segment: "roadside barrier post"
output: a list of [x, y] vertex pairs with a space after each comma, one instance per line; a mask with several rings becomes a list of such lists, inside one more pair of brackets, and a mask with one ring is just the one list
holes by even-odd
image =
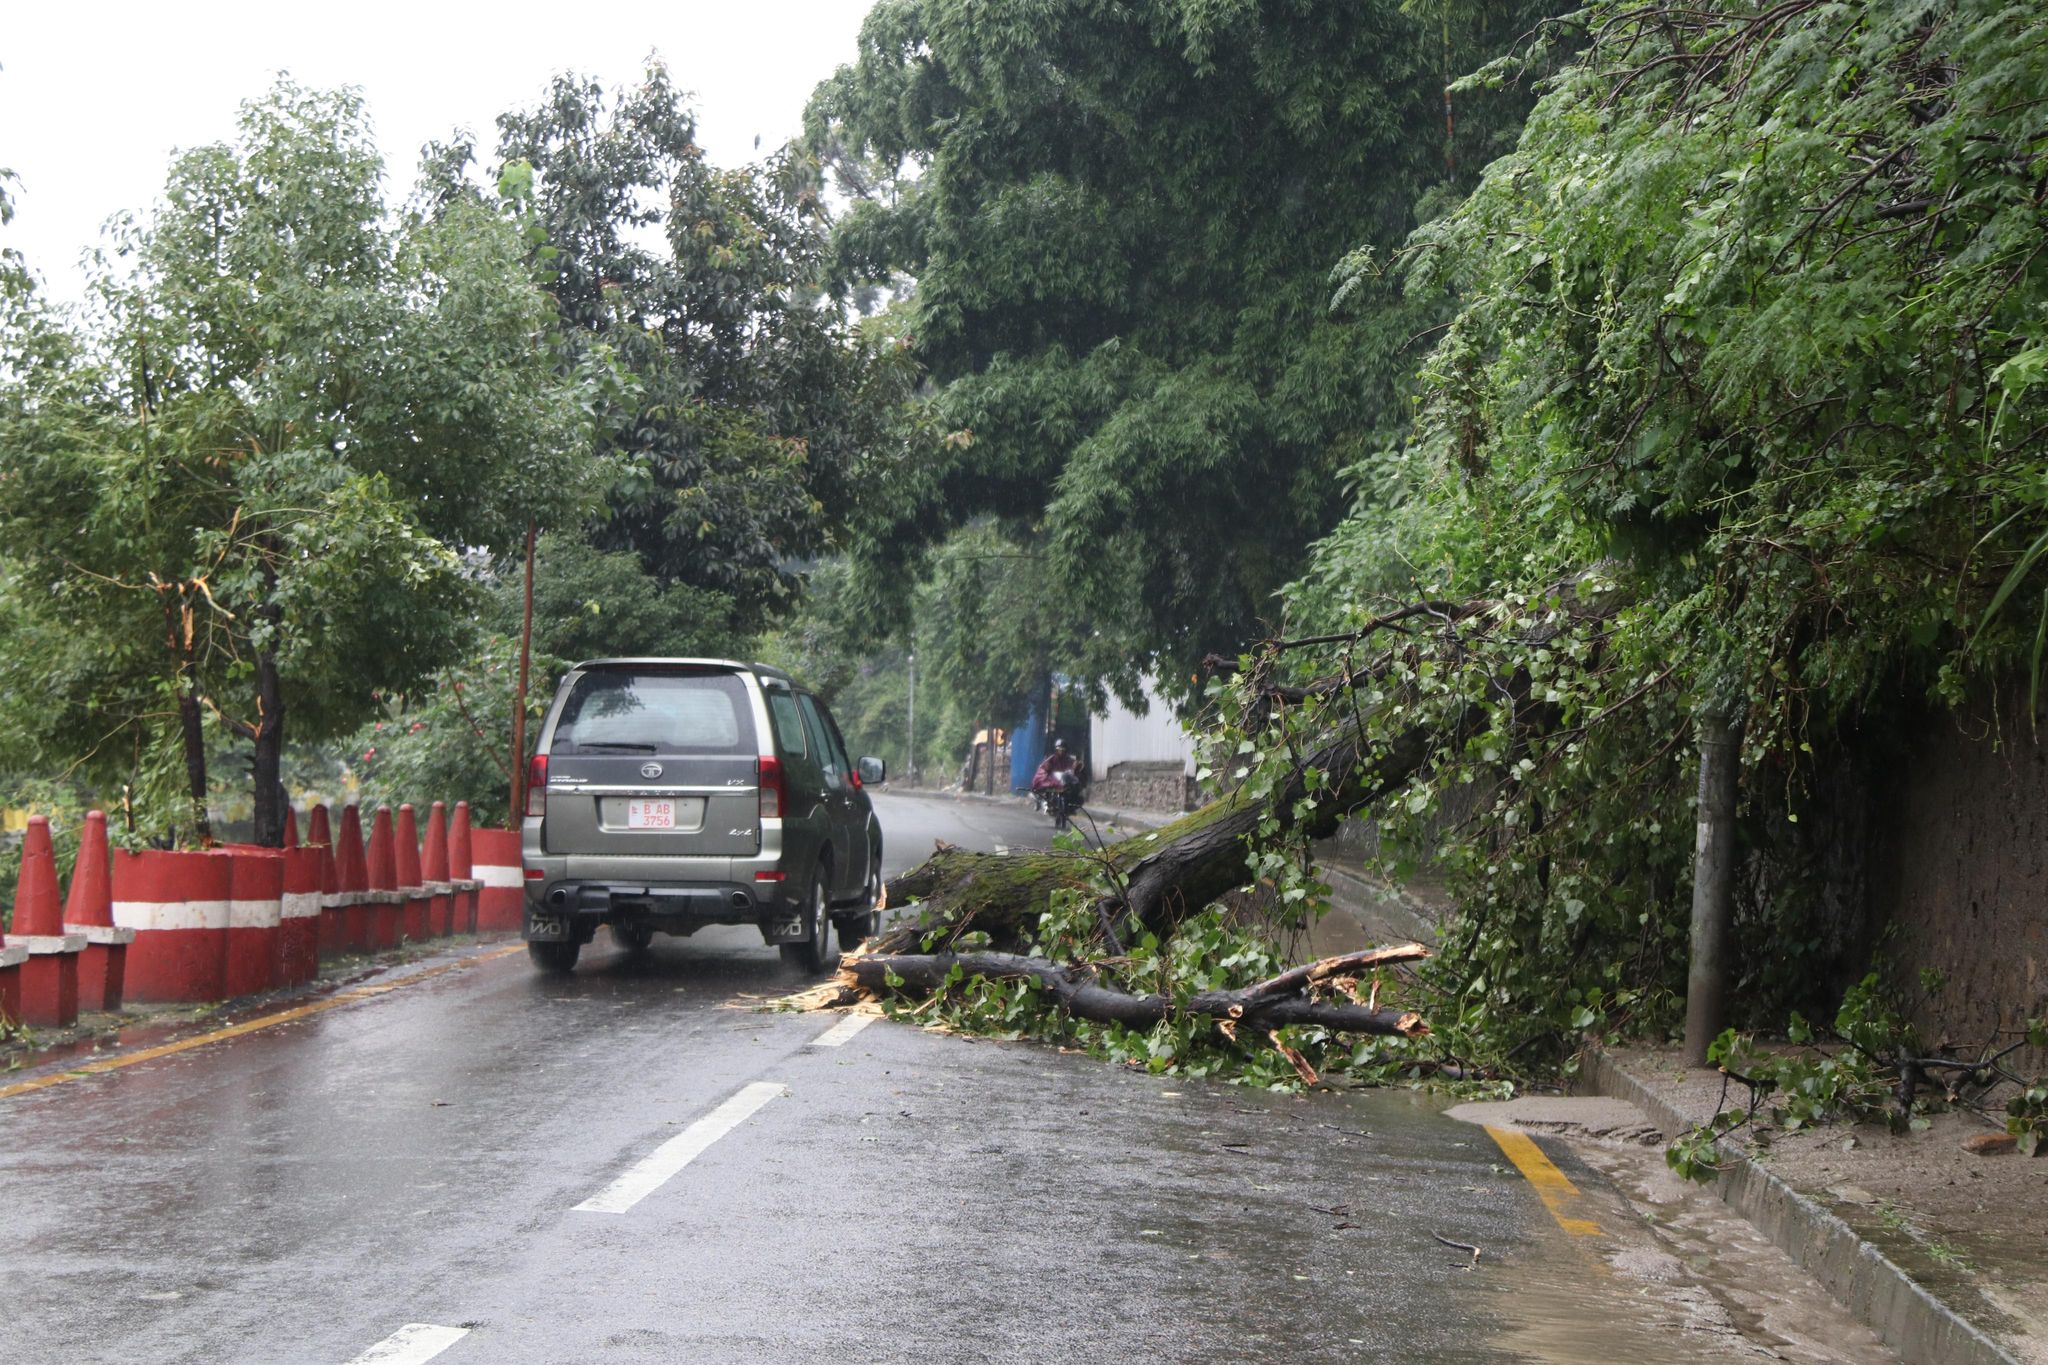
[[277, 979], [279, 985], [298, 985], [313, 980], [318, 973], [320, 927], [323, 922], [322, 870], [324, 849], [310, 846], [288, 846], [283, 852], [283, 880], [281, 892], [281, 922], [278, 940]]
[[430, 899], [430, 931], [437, 936], [446, 936], [455, 932], [453, 907], [454, 897], [448, 869], [448, 837], [445, 802], [436, 801], [431, 804], [422, 840], [421, 861], [421, 877], [424, 888]]
[[200, 851], [115, 851], [111, 858], [111, 878], [114, 923], [135, 931], [126, 966], [125, 994], [131, 1002], [202, 1002], [223, 999], [231, 890], [231, 859]]
[[471, 823], [468, 802], [458, 801], [454, 809], [449, 838], [449, 876], [456, 887], [458, 908], [456, 922], [459, 932], [474, 934], [478, 931], [480, 883], [474, 878]]
[[402, 803], [397, 814], [394, 848], [397, 890], [402, 902], [402, 927], [404, 938], [421, 943], [431, 936], [431, 903], [423, 883], [415, 810], [411, 803]]
[[66, 933], [62, 921], [54, 853], [47, 816], [31, 816], [24, 836], [11, 932], [6, 941], [26, 946], [28, 955], [20, 970], [20, 1021], [33, 1027], [68, 1027], [76, 1022], [79, 1006], [79, 961], [87, 941], [82, 933]]
[[288, 804], [285, 813], [281, 847], [287, 849], [294, 848], [299, 845], [299, 840], [296, 816], [293, 808]]
[[365, 952], [370, 946], [370, 911], [365, 901], [369, 886], [368, 870], [357, 805], [352, 802], [343, 807], [335, 844], [337, 884], [336, 903], [341, 907], [343, 918], [337, 946], [341, 952]]
[[319, 859], [318, 872], [319, 912], [315, 920], [316, 962], [331, 957], [338, 951], [342, 914], [337, 893], [339, 888], [328, 808], [323, 802], [310, 807], [308, 826], [308, 846], [316, 851]]
[[398, 892], [398, 886], [391, 809], [386, 805], [378, 808], [374, 815], [367, 854], [368, 890], [365, 897], [368, 910], [368, 946], [371, 951], [384, 951], [396, 947], [400, 939], [403, 903]]
[[78, 967], [80, 1008], [92, 1011], [118, 1011], [122, 1008], [127, 954], [136, 932], [114, 924], [106, 816], [96, 809], [86, 814], [77, 860], [74, 865], [63, 916], [63, 932], [83, 934], [86, 945]]
[[0, 942], [0, 1022], [15, 1026], [21, 1023], [21, 969], [28, 957], [27, 945]]
[[520, 833], [512, 830], [476, 829], [471, 832], [473, 851], [473, 877], [479, 883], [477, 928], [484, 932], [516, 930], [521, 927], [524, 894], [520, 850]]
[[224, 993], [228, 998], [254, 994], [273, 988], [279, 951], [278, 944], [282, 921], [283, 859], [280, 851], [242, 846], [213, 855], [228, 860], [230, 885]]

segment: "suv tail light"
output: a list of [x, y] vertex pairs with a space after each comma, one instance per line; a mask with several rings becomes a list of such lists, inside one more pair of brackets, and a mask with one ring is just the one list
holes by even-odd
[[527, 774], [525, 816], [530, 817], [545, 817], [548, 758], [547, 754], [536, 754], [530, 762]]
[[759, 818], [763, 820], [783, 818], [787, 795], [782, 763], [778, 757], [760, 757], [757, 762], [759, 797]]

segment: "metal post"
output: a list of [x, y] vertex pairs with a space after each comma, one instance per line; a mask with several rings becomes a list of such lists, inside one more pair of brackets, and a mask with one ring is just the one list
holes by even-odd
[[912, 651], [908, 656], [908, 691], [906, 759], [905, 764], [906, 778], [912, 785], [916, 785], [915, 710], [915, 655]]
[[1702, 715], [1696, 724], [1700, 759], [1691, 934], [1683, 1063], [1689, 1067], [1705, 1067], [1709, 1046], [1727, 1026], [1731, 936], [1736, 848], [1735, 818], [1740, 767], [1740, 725], [1723, 714]]
[[525, 767], [526, 698], [529, 675], [533, 612], [533, 580], [537, 526], [530, 521], [526, 539], [523, 615], [519, 667], [515, 684], [510, 794], [511, 804], [506, 828], [513, 830], [520, 829], [525, 807]]

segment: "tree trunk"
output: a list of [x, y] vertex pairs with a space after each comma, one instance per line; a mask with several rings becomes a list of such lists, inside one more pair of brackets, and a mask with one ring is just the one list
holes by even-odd
[[1318, 998], [1317, 990], [1348, 995], [1356, 985], [1356, 975], [1378, 966], [1418, 960], [1430, 955], [1419, 945], [1411, 944], [1343, 955], [1300, 966], [1267, 981], [1236, 990], [1201, 992], [1180, 1005], [1158, 994], [1137, 995], [1101, 983], [1092, 968], [1059, 965], [1044, 959], [992, 952], [925, 955], [861, 955], [848, 959], [840, 969], [841, 986], [860, 998], [895, 993], [924, 996], [950, 989], [956, 967], [963, 979], [1031, 980], [1074, 1016], [1089, 1020], [1144, 1028], [1176, 1015], [1212, 1018], [1233, 1031], [1242, 1028], [1263, 1032], [1294, 1024], [1314, 1025], [1345, 1032], [1385, 1036], [1419, 1037], [1430, 1031], [1415, 1012], [1380, 1008], [1376, 1004]]
[[1331, 835], [1346, 812], [1368, 805], [1415, 778], [1441, 746], [1459, 746], [1486, 725], [1486, 711], [1474, 705], [1446, 730], [1417, 726], [1387, 745], [1371, 747], [1349, 728], [1304, 759], [1263, 805], [1230, 794], [1154, 832], [1118, 842], [1091, 856], [1055, 852], [993, 855], [942, 847], [932, 859], [888, 883], [887, 904], [923, 903], [921, 916], [887, 931], [875, 944], [877, 953], [898, 952], [920, 946], [926, 935], [939, 933], [936, 943], [949, 945], [969, 929], [988, 933], [996, 947], [1015, 947], [1035, 927], [1053, 889], [1087, 889], [1104, 869], [1121, 890], [1098, 901], [1098, 913], [1125, 938], [1140, 928], [1165, 938], [1182, 919], [1250, 881], [1246, 845], [1270, 809], [1290, 825], [1295, 804], [1308, 791], [1304, 774], [1310, 767], [1331, 775], [1334, 786], [1304, 824], [1309, 838]]
[[288, 801], [281, 776], [286, 713], [274, 649], [263, 649], [256, 652], [256, 720], [252, 736], [253, 841], [261, 847], [282, 848], [284, 841], [285, 818]]
[[207, 764], [202, 709], [194, 681], [188, 676], [178, 695], [178, 709], [192, 817], [199, 847], [209, 847], [214, 841], [207, 805]]

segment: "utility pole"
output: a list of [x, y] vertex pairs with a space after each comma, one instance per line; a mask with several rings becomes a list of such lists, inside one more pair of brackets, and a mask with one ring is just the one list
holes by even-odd
[[908, 656], [908, 693], [906, 757], [905, 766], [907, 779], [912, 785], [916, 785], [915, 712], [915, 655], [912, 651]]
[[1702, 715], [1696, 723], [1700, 761], [1689, 966], [1683, 1060], [1687, 1067], [1705, 1068], [1710, 1045], [1727, 1026], [1736, 846], [1735, 819], [1741, 758], [1741, 726], [1727, 711]]
[[526, 719], [526, 698], [529, 674], [533, 613], [533, 581], [537, 525], [530, 520], [526, 538], [524, 574], [524, 594], [520, 657], [513, 704], [513, 730], [510, 789], [511, 807], [508, 813], [507, 829], [519, 830], [524, 815], [526, 766], [525, 749]]

